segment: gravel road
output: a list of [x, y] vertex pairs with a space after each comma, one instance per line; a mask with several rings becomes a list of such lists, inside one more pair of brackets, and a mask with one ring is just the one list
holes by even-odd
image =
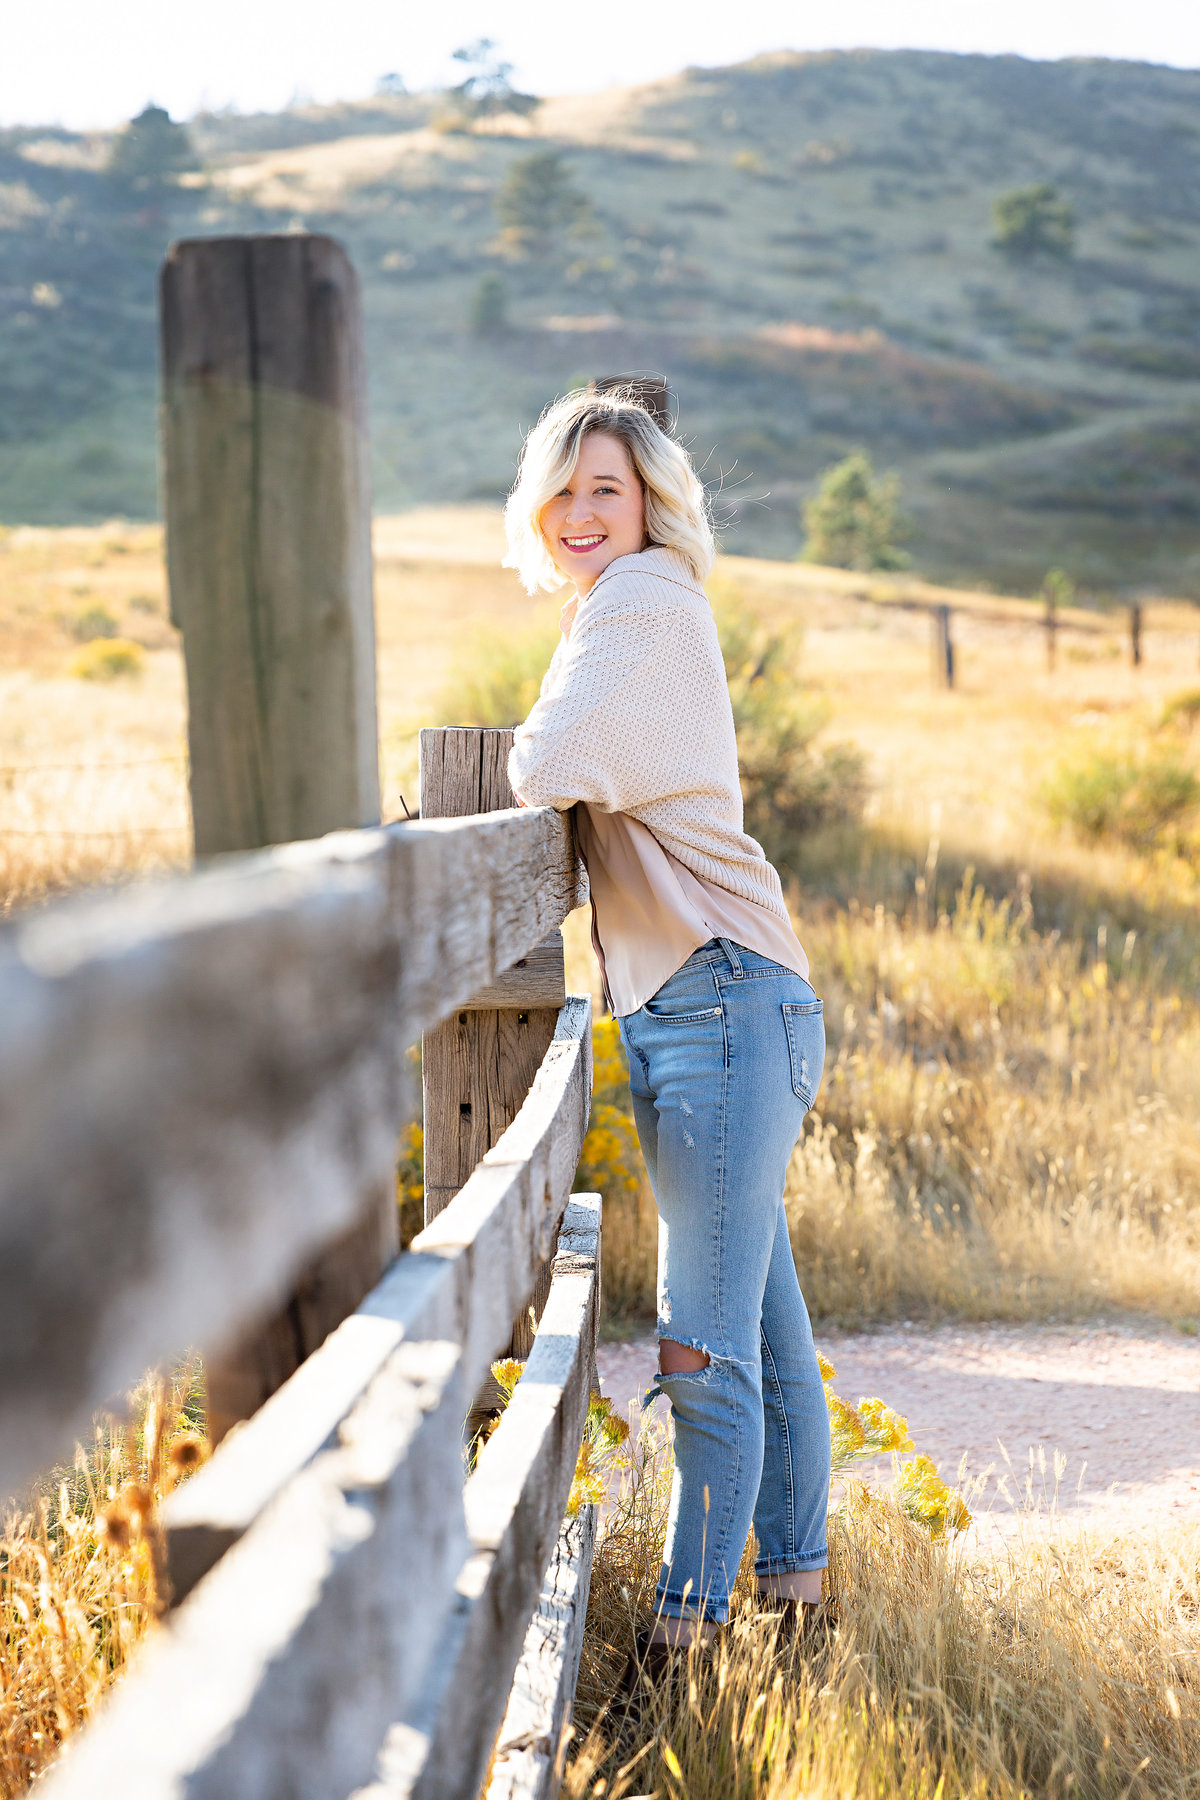
[[[1200, 1518], [1200, 1341], [1172, 1330], [1109, 1325], [1089, 1327], [989, 1325], [931, 1327], [903, 1326], [862, 1334], [818, 1333], [818, 1344], [838, 1373], [833, 1387], [850, 1401], [877, 1394], [907, 1418], [916, 1447], [934, 1457], [945, 1479], [978, 1483], [970, 1502], [976, 1514], [975, 1540], [981, 1545], [1078, 1525], [1105, 1532], [1142, 1532]], [[637, 1407], [656, 1365], [656, 1344], [649, 1339], [600, 1345], [600, 1384], [622, 1413]], [[890, 1457], [861, 1465], [868, 1478], [890, 1479]]]

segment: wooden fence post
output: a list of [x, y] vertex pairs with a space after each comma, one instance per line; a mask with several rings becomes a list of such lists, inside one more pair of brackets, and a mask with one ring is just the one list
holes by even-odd
[[1047, 589], [1045, 599], [1045, 624], [1047, 673], [1054, 673], [1056, 664], [1056, 649], [1058, 624], [1056, 615], [1057, 601], [1055, 594]]
[[933, 678], [935, 686], [953, 690], [955, 683], [955, 665], [954, 648], [951, 631], [951, 607], [942, 603], [931, 609]]
[[[162, 426], [171, 616], [182, 632], [187, 673], [191, 796], [197, 856], [254, 848], [378, 822], [380, 814], [365, 366], [357, 279], [344, 249], [329, 237], [298, 235], [187, 240], [171, 247], [161, 272]], [[255, 1410], [369, 1290], [397, 1249], [395, 1196], [383, 1193], [349, 1234], [306, 1270], [289, 1302], [262, 1330], [208, 1361], [210, 1427], [215, 1438]]]
[[[519, 1111], [554, 1034], [559, 1009], [566, 997], [562, 937], [557, 931], [499, 982], [422, 1038], [425, 1223], [444, 1208]], [[427, 728], [420, 732], [420, 817], [456, 816], [498, 810], [516, 805], [505, 771], [513, 734], [510, 728]], [[511, 1355], [526, 1358], [532, 1343], [533, 1325], [527, 1313], [515, 1321]], [[545, 1265], [531, 1300], [535, 1319], [548, 1291], [549, 1265]]]
[[1143, 617], [1142, 606], [1138, 603], [1134, 603], [1130, 609], [1131, 660], [1134, 667], [1140, 667], [1142, 660], [1142, 639]]

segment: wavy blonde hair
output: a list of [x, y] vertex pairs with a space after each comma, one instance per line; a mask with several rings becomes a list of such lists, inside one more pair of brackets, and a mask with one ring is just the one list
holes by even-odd
[[515, 568], [528, 594], [565, 586], [568, 578], [556, 567], [540, 524], [542, 510], [573, 475], [585, 437], [602, 431], [622, 441], [643, 489], [648, 546], [671, 548], [681, 556], [698, 585], [710, 574], [714, 558], [714, 537], [705, 493], [686, 450], [655, 421], [631, 385], [598, 392], [591, 388], [573, 392], [551, 403], [526, 438], [519, 460], [517, 478], [506, 505], [505, 522], [509, 550], [502, 566]]

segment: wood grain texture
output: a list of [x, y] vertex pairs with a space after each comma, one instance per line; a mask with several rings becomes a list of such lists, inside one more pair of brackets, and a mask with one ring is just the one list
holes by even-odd
[[[562, 1277], [547, 1309], [547, 1339], [513, 1429], [463, 1490], [460, 1430], [470, 1382], [467, 1356], [449, 1340], [402, 1341], [386, 1355], [327, 1446], [290, 1480], [195, 1590], [86, 1731], [73, 1740], [44, 1784], [49, 1800], [82, 1800], [109, 1794], [138, 1800], [339, 1800], [368, 1782], [392, 1722], [415, 1710], [438, 1683], [449, 1644], [477, 1658], [496, 1635], [487, 1615], [494, 1606], [524, 1606], [501, 1635], [501, 1658], [482, 1668], [483, 1700], [495, 1730], [556, 1526], [550, 1530], [530, 1581], [527, 1564], [538, 1551], [548, 1509], [562, 1512], [587, 1396], [587, 1367], [594, 1350], [598, 1197], [573, 1201], [561, 1236]], [[396, 1264], [425, 1279], [437, 1274], [410, 1254]], [[515, 1624], [516, 1639], [506, 1668], [503, 1655]], [[459, 1784], [461, 1800], [474, 1800], [475, 1787]]]
[[422, 1038], [424, 1121], [425, 1218], [428, 1223], [453, 1198], [478, 1163], [516, 1116], [554, 1032], [557, 1010], [546, 1008], [527, 1010], [459, 1011]]
[[545, 809], [346, 833], [223, 862], [200, 874], [56, 904], [0, 930], [0, 1438], [0, 1492], [7, 1493], [70, 1449], [97, 1409], [136, 1381], [144, 1369], [198, 1342], [218, 1345], [279, 1299], [312, 1253], [351, 1229], [373, 1196], [393, 1193], [395, 1132], [413, 1108], [405, 1091], [403, 1050], [416, 1036], [542, 940], [576, 903], [579, 871], [569, 833], [558, 815]]
[[538, 1605], [529, 1626], [494, 1753], [493, 1770], [483, 1800], [555, 1800], [560, 1788], [571, 1729], [596, 1535], [597, 1508], [591, 1504], [565, 1520], [544, 1578]]
[[543, 942], [501, 974], [496, 981], [472, 996], [466, 1004], [466, 1010], [483, 1011], [502, 1009], [559, 1008], [566, 998], [564, 946], [561, 932], [555, 931]]
[[[184, 241], [173, 246], [162, 270], [163, 462], [172, 617], [182, 630], [187, 675], [192, 809], [198, 855], [316, 837], [334, 829], [379, 822], [374, 630], [365, 365], [357, 279], [344, 250], [330, 238], [292, 235]], [[300, 1274], [283, 1306], [206, 1360], [209, 1430], [214, 1441], [252, 1412], [360, 1301], [398, 1250], [397, 1213], [385, 1188], [369, 1197], [365, 1216]]]
[[[514, 1006], [498, 1002], [494, 1009], [481, 1007], [476, 1000], [424, 1037], [422, 1048], [425, 1221], [430, 1222], [459, 1190], [483, 1154], [495, 1142], [519, 1110], [531, 1078], [553, 1035], [558, 1002], [555, 997], [538, 1007], [521, 998]], [[506, 771], [512, 728], [426, 728], [420, 733], [420, 811], [423, 819], [485, 813], [514, 805]]]
[[185, 1603], [85, 1731], [72, 1740], [43, 1785], [50, 1800], [92, 1800], [101, 1795], [133, 1800], [338, 1800], [370, 1775], [377, 1749], [396, 1707], [424, 1681], [463, 1563], [473, 1555], [463, 1516], [460, 1422], [467, 1398], [455, 1345], [404, 1343], [387, 1360], [327, 1448], [291, 1481]]
[[252, 848], [379, 821], [379, 796], [366, 383], [357, 277], [342, 247], [329, 237], [293, 235], [185, 240], [172, 246], [160, 273], [163, 469], [172, 618], [183, 634], [187, 673], [192, 804], [197, 855]]
[[463, 1375], [472, 1393], [508, 1340], [513, 1314], [551, 1245], [567, 1202], [586, 1127], [591, 1084], [589, 1000], [573, 999], [561, 1011], [558, 1030], [521, 1113], [452, 1205], [394, 1266], [360, 1307], [164, 1508], [169, 1574], [177, 1601], [185, 1597], [230, 1545], [243, 1535], [289, 1481], [326, 1446], [385, 1362], [403, 1342], [442, 1338], [464, 1345]]
[[459, 1575], [457, 1599], [416, 1700], [387, 1732], [374, 1781], [360, 1789], [354, 1800], [475, 1800], [506, 1710], [512, 1678], [563, 1517], [587, 1410], [598, 1316], [600, 1196], [572, 1196], [554, 1262], [554, 1279], [529, 1361], [512, 1400], [464, 1490], [464, 1506], [474, 1553]]
[[394, 1190], [382, 1182], [373, 1188], [365, 1215], [300, 1267], [287, 1301], [250, 1325], [218, 1352], [204, 1357], [207, 1432], [212, 1446], [219, 1445], [233, 1426], [251, 1418], [305, 1360], [314, 1353], [370, 1292], [399, 1251], [399, 1224]]

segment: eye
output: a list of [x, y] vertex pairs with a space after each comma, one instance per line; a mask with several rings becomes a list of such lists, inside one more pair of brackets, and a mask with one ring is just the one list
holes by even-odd
[[610, 485], [602, 485], [596, 489], [598, 494], [616, 494], [616, 488]]

